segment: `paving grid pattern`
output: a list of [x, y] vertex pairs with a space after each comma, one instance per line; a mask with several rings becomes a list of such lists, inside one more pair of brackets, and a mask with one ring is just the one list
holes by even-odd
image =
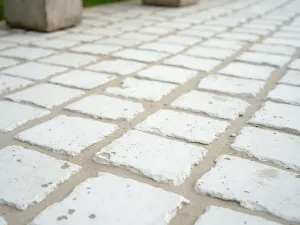
[[[45, 196], [44, 200], [21, 211], [5, 204], [0, 204], [0, 224], [4, 224], [3, 218], [11, 225], [26, 225], [49, 206], [66, 198], [74, 188], [88, 179], [97, 177], [99, 172], [108, 173], [127, 178], [180, 195], [189, 200], [189, 204], [183, 206], [170, 221], [170, 225], [193, 225], [209, 206], [221, 207], [258, 217], [284, 225], [299, 225], [300, 206], [295, 203], [293, 208], [285, 210], [290, 215], [257, 210], [251, 210], [240, 206], [238, 196], [226, 200], [219, 196], [213, 197], [199, 194], [193, 188], [203, 175], [209, 178], [211, 168], [217, 168], [214, 162], [222, 156], [226, 163], [230, 165], [229, 157], [238, 157], [259, 163], [253, 165], [264, 164], [263, 168], [275, 168], [295, 177], [290, 178], [295, 191], [294, 201], [300, 198], [300, 179], [298, 160], [292, 160], [296, 151], [300, 149], [299, 135], [300, 129], [300, 121], [294, 118], [299, 117], [299, 80], [300, 32], [300, 0], [294, 0], [219, 0], [211, 1], [201, 0], [197, 5], [181, 8], [172, 8], [143, 6], [138, 2], [125, 2], [90, 8], [83, 11], [83, 22], [78, 26], [67, 30], [44, 34], [16, 29], [8, 29], [3, 24], [0, 28], [0, 102], [19, 100], [8, 97], [44, 84], [49, 84], [65, 73], [76, 71], [76, 78], [65, 77], [63, 82], [55, 82], [59, 87], [82, 94], [78, 95], [63, 93], [65, 101], [58, 100], [59, 95], [43, 94], [38, 95], [39, 90], [27, 100], [19, 102], [13, 110], [23, 109], [22, 104], [33, 112], [39, 109], [50, 112], [40, 117], [13, 112], [5, 105], [0, 110], [0, 154], [6, 146], [19, 146], [30, 149], [58, 160], [62, 160], [80, 166], [80, 170]], [[185, 114], [231, 124], [226, 130], [217, 135], [215, 140], [207, 145], [186, 141], [192, 140], [197, 124], [177, 123], [160, 130], [138, 131], [151, 134], [154, 140], [158, 137], [183, 143], [191, 147], [200, 147], [206, 150], [202, 158], [189, 160], [197, 162], [191, 170], [186, 172], [183, 183], [177, 186], [163, 182], [157, 182], [135, 170], [129, 157], [129, 168], [102, 164], [95, 158], [97, 153], [107, 161], [120, 160], [108, 154], [101, 154], [101, 150], [134, 129], [143, 121], [148, 127], [146, 118], [162, 110], [168, 110]], [[85, 146], [77, 156], [65, 155], [51, 149], [29, 144], [26, 140], [19, 141], [15, 136], [60, 115], [88, 119], [90, 124], [99, 121], [108, 126], [117, 125], [109, 132], [104, 130], [104, 137], [95, 141], [92, 137], [85, 137], [80, 126], [75, 123], [61, 130], [62, 136], [72, 131], [68, 140], [76, 147]], [[196, 98], [181, 99], [181, 104], [189, 107], [174, 107], [173, 102], [191, 91], [202, 93], [206, 92], [214, 95], [202, 100], [207, 104], [225, 104], [224, 109], [231, 108], [241, 116], [223, 120], [222, 111], [211, 106], [207, 109], [197, 106]], [[247, 135], [255, 142], [255, 133], [242, 133], [238, 143], [234, 144], [236, 137], [242, 129], [255, 126], [263, 131], [273, 131], [274, 140], [281, 141], [278, 145], [269, 138], [265, 141], [269, 151], [261, 153], [255, 149], [256, 142], [253, 146], [242, 139]], [[83, 110], [70, 110], [65, 107], [94, 95], [111, 97], [125, 102], [116, 108], [112, 105], [94, 108], [92, 102]], [[229, 90], [224, 87], [199, 85], [202, 79], [217, 74], [227, 77]], [[284, 83], [289, 93], [278, 93], [275, 97], [268, 95], [279, 83]], [[48, 140], [45, 132], [42, 142], [62, 141], [59, 131], [54, 131], [55, 135]], [[96, 88], [93, 77], [90, 82], [82, 77], [89, 72], [100, 75]], [[172, 131], [180, 128], [188, 130], [183, 136], [173, 135]], [[282, 146], [293, 148], [286, 152], [285, 157], [280, 157]], [[163, 75], [168, 71], [176, 71], [176, 67], [179, 71], [173, 81], [171, 74]], [[232, 103], [238, 101], [249, 107], [242, 109]], [[162, 68], [150, 69], [158, 64], [170, 67], [170, 69]], [[130, 108], [137, 104], [129, 104], [127, 100], [138, 104], [140, 109]], [[226, 210], [220, 210], [221, 215], [230, 217]], [[147, 76], [141, 76], [141, 71], [149, 69]], [[80, 140], [73, 142], [70, 138], [76, 139], [76, 135], [82, 135]], [[0, 173], [11, 175], [0, 166]], [[266, 107], [261, 110], [267, 100], [272, 107]], [[46, 128], [50, 135], [54, 127]], [[96, 215], [90, 213], [89, 218], [95, 219]], [[159, 169], [155, 168], [157, 175], [161, 175]], [[51, 102], [57, 103], [45, 109]], [[160, 125], [166, 125], [171, 123], [164, 121]], [[117, 114], [108, 116], [112, 110]], [[179, 172], [175, 161], [173, 167]], [[249, 73], [251, 66], [255, 74]], [[29, 134], [28, 139], [37, 138]], [[212, 186], [207, 193], [214, 192]], [[151, 155], [153, 161], [158, 155]], [[234, 62], [235, 67], [227, 67]], [[255, 114], [255, 119], [247, 123]], [[114, 165], [122, 165], [121, 160]], [[252, 219], [244, 216], [247, 221]], [[242, 82], [243, 90], [239, 87]], [[19, 66], [26, 63], [26, 67]], [[210, 130], [216, 128], [211, 125]]]

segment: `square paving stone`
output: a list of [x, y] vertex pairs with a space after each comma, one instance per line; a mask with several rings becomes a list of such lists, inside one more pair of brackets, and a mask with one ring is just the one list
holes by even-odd
[[42, 117], [49, 114], [51, 113], [47, 110], [40, 109], [29, 106], [11, 102], [5, 101], [0, 101], [0, 132], [7, 132], [12, 130], [19, 126], [20, 126], [31, 120]]
[[178, 35], [171, 35], [160, 39], [159, 41], [162, 42], [169, 44], [178, 44], [187, 46], [196, 44], [197, 42], [201, 41], [201, 39], [193, 37], [184, 36]]
[[144, 41], [139, 40], [127, 39], [117, 37], [113, 38], [114, 37], [110, 38], [107, 38], [100, 40], [94, 43], [99, 44], [112, 44], [119, 45], [125, 47], [132, 47], [142, 43]]
[[140, 46], [139, 47], [139, 48], [147, 50], [151, 50], [159, 52], [173, 54], [177, 53], [181, 51], [185, 48], [185, 46], [177, 44], [172, 44], [160, 42], [155, 42], [151, 43], [147, 43]]
[[113, 56], [125, 59], [134, 60], [144, 62], [155, 62], [167, 57], [167, 54], [153, 51], [146, 50], [128, 49], [124, 49], [126, 50], [122, 50], [111, 55], [113, 55]]
[[32, 80], [39, 80], [44, 79], [50, 76], [54, 75], [58, 73], [64, 72], [69, 69], [68, 68], [59, 66], [48, 65], [34, 62], [29, 62], [13, 67], [3, 70], [2, 72], [9, 75], [16, 76]]
[[239, 41], [229, 40], [213, 38], [206, 41], [202, 44], [203, 46], [214, 47], [226, 49], [237, 50], [241, 49], [243, 46], [247, 44], [247, 43]]
[[255, 157], [262, 161], [269, 161], [279, 165], [280, 166], [286, 168], [291, 168], [299, 172], [300, 172], [300, 157], [299, 153], [300, 145], [300, 137], [295, 135], [287, 134], [275, 131], [270, 130], [266, 130], [253, 127], [246, 127], [241, 130], [231, 146], [234, 150], [243, 152], [247, 153], [251, 157]]
[[93, 120], [76, 117], [69, 117], [61, 115], [20, 133], [15, 136], [15, 138], [21, 141], [40, 146], [53, 151], [69, 155], [74, 156], [78, 154], [85, 149], [94, 144], [102, 140], [109, 135], [119, 128], [115, 125], [101, 122]]
[[18, 146], [8, 146], [0, 151], [0, 175], [1, 179], [0, 194], [0, 203], [16, 207], [21, 210], [25, 210], [28, 206], [36, 204], [44, 199], [62, 183], [69, 179], [71, 175], [79, 171], [81, 167], [71, 163], [53, 158], [41, 153]]
[[17, 45], [15, 44], [3, 42], [0, 41], [0, 50], [2, 50], [8, 48], [14, 47]]
[[50, 80], [50, 82], [60, 84], [67, 86], [79, 88], [84, 89], [91, 89], [95, 88], [100, 85], [104, 84], [116, 78], [115, 77], [115, 76], [107, 74], [94, 72], [83, 70], [73, 70], [71, 71], [55, 77]]
[[209, 144], [216, 140], [218, 135], [223, 134], [230, 125], [228, 122], [216, 120], [200, 116], [198, 116], [186, 113], [173, 111], [169, 110], [161, 110], [148, 117], [142, 122], [137, 125], [136, 129], [143, 131], [152, 132], [163, 136], [179, 138], [189, 142], [192, 142], [205, 144]]
[[246, 63], [238, 62], [232, 62], [224, 68], [219, 71], [218, 72], [218, 73], [227, 75], [232, 76], [251, 79], [266, 80], [270, 77], [271, 73], [276, 69], [274, 68], [269, 66], [255, 65]]
[[235, 51], [226, 49], [214, 48], [200, 46], [196, 46], [189, 49], [189, 50], [184, 53], [185, 54], [197, 57], [211, 58], [224, 60], [225, 59], [229, 57], [235, 53]]
[[106, 173], [99, 173], [98, 177], [94, 178], [90, 178], [77, 186], [70, 195], [60, 202], [55, 203], [47, 208], [42, 212], [29, 224], [32, 225], [48, 225], [55, 224], [74, 225], [93, 224], [116, 225], [120, 225], [120, 222], [125, 225], [135, 224], [152, 225], [166, 225], [176, 214], [178, 209], [182, 208], [182, 204], [186, 204], [190, 202], [182, 196], [145, 184], [129, 179], [118, 177], [114, 175]]
[[271, 91], [270, 91], [267, 97], [268, 100], [270, 100], [282, 103], [286, 103], [300, 106], [300, 87], [297, 87], [283, 84], [279, 84]]
[[146, 64], [138, 62], [125, 60], [115, 59], [111, 60], [108, 60], [97, 63], [87, 67], [87, 69], [95, 71], [111, 73], [119, 75], [127, 75], [135, 72], [147, 66], [146, 65]]
[[204, 148], [165, 138], [133, 130], [128, 132], [120, 138], [116, 140], [109, 145], [105, 147], [95, 155], [94, 160], [99, 163], [111, 165], [125, 168], [131, 171], [148, 177], [158, 182], [170, 183], [177, 186], [181, 184], [190, 176], [190, 172], [193, 166], [198, 164], [200, 162], [207, 152]]
[[94, 62], [98, 60], [98, 57], [94, 56], [79, 54], [75, 53], [71, 53], [65, 52], [66, 53], [62, 53], [46, 58], [41, 60], [41, 62], [51, 64], [60, 65], [69, 67], [73, 67], [77, 68], [88, 64]]
[[189, 80], [197, 75], [197, 71], [186, 69], [162, 65], [155, 65], [143, 70], [138, 72], [138, 77], [145, 78], [153, 80], [168, 82], [178, 84], [183, 84], [187, 82]]
[[251, 34], [240, 33], [228, 32], [224, 32], [226, 33], [222, 33], [216, 36], [218, 37], [218, 38], [234, 40], [241, 41], [254, 42], [260, 38], [260, 36], [259, 35]]
[[110, 44], [94, 44], [90, 43], [88, 44], [83, 44], [79, 46], [73, 47], [71, 50], [75, 52], [84, 53], [94, 54], [96, 55], [101, 54], [103, 55], [108, 54], [112, 52], [114, 52], [121, 49], [122, 47], [122, 46]]
[[91, 35], [75, 33], [69, 33], [71, 34], [62, 35], [64, 36], [59, 36], [59, 38], [68, 40], [77, 41], [86, 42], [90, 42], [98, 40], [102, 38], [101, 36], [97, 35]]
[[261, 109], [254, 114], [254, 116], [250, 119], [249, 123], [274, 128], [295, 132], [300, 134], [300, 122], [299, 118], [300, 112], [300, 107], [292, 105], [279, 103], [270, 102], [266, 102]]
[[11, 91], [19, 89], [27, 86], [31, 84], [33, 84], [34, 83], [30, 81], [25, 79], [19, 78], [17, 78], [0, 74], [0, 94]]
[[177, 86], [178, 85], [173, 84], [169, 84], [155, 81], [151, 81], [143, 80], [132, 78], [126, 78], [122, 83], [121, 87], [109, 87], [105, 90], [105, 94], [106, 93], [118, 96], [128, 97], [136, 99], [151, 101], [155, 102], [161, 100], [161, 98], [167, 95], [174, 90]]
[[240, 116], [244, 115], [247, 108], [251, 105], [242, 100], [235, 98], [217, 95], [209, 93], [196, 91], [195, 90], [190, 92], [183, 95], [174, 101], [171, 105], [171, 107], [190, 111], [195, 112], [202, 112], [208, 115], [219, 118], [232, 120], [236, 119]]
[[45, 39], [47, 40], [42, 40], [31, 43], [36, 46], [46, 48], [50, 48], [54, 49], [59, 50], [72, 47], [76, 45], [80, 44], [80, 41], [63, 40], [61, 39]]
[[262, 52], [274, 54], [286, 55], [289, 56], [293, 55], [296, 51], [296, 48], [287, 46], [274, 45], [268, 44], [255, 44], [248, 50], [251, 51], [258, 52]]
[[280, 38], [268, 37], [270, 38], [266, 38], [263, 43], [269, 44], [280, 45], [284, 45], [288, 46], [297, 47], [299, 48], [300, 47], [300, 43], [299, 40], [295, 39], [286, 39]]
[[281, 225], [278, 223], [272, 222], [260, 217], [249, 215], [245, 213], [234, 211], [230, 209], [213, 206], [208, 206], [210, 207], [207, 207], [204, 214], [200, 216], [194, 225], [220, 225], [224, 224], [237, 225], [247, 224], [248, 225]]
[[272, 36], [274, 37], [285, 38], [290, 39], [288, 38], [295, 39], [300, 39], [300, 34], [297, 32], [296, 31], [294, 32], [288, 31], [290, 32], [282, 31], [278, 31]]
[[70, 105], [66, 106], [66, 110], [67, 109], [88, 115], [92, 116], [96, 118], [112, 119], [117, 120], [127, 120], [127, 121], [132, 119], [140, 113], [144, 111], [142, 104], [133, 102], [127, 100], [123, 100], [112, 97], [101, 95], [93, 95], [85, 98]]
[[57, 85], [51, 84], [40, 84], [35, 86], [16, 93], [7, 96], [7, 98], [12, 100], [16, 102], [25, 102], [30, 103], [47, 108], [49, 108], [49, 109], [62, 104], [72, 99], [80, 96], [86, 93], [83, 93], [85, 92], [75, 89], [68, 88]]
[[220, 64], [221, 64], [221, 61], [213, 59], [210, 59], [200, 58], [184, 55], [177, 55], [164, 61], [164, 64], [176, 66], [191, 69], [208, 72]]
[[297, 59], [291, 63], [288, 67], [291, 69], [300, 70], [300, 59]]
[[300, 86], [300, 71], [294, 70], [288, 70], [287, 73], [277, 82], [279, 83], [291, 85]]
[[205, 174], [196, 182], [195, 187], [196, 192], [203, 195], [208, 195], [226, 200], [235, 201], [239, 202], [241, 206], [253, 210], [265, 211], [289, 221], [300, 222], [300, 216], [299, 212], [300, 208], [300, 194], [299, 190], [300, 186], [299, 174], [286, 171], [252, 161], [228, 155], [223, 155], [216, 160], [216, 165], [210, 171]]
[[55, 53], [55, 51], [47, 49], [38, 48], [34, 47], [21, 46], [17, 46], [17, 47], [5, 50], [0, 52], [0, 55], [9, 57], [25, 59], [26, 60], [34, 60], [39, 58], [48, 56]]
[[19, 63], [17, 62], [19, 61], [17, 61], [13, 59], [2, 57], [0, 57], [0, 69], [11, 66], [13, 66]]
[[135, 40], [139, 40], [145, 42], [154, 40], [158, 38], [159, 37], [158, 35], [148, 34], [141, 33], [137, 32], [131, 32], [118, 36], [121, 38]]
[[186, 36], [198, 37], [203, 38], [209, 38], [215, 35], [216, 33], [216, 31], [204, 30], [199, 29], [195, 29], [191, 28], [192, 29], [189, 29], [178, 32], [178, 34]]
[[197, 88], [207, 90], [213, 91], [222, 92], [234, 95], [239, 95], [247, 97], [255, 97], [260, 91], [263, 87], [265, 82], [259, 81], [246, 79], [236, 78], [218, 75], [211, 75], [202, 79], [199, 84]]
[[265, 53], [253, 52], [244, 52], [243, 54], [238, 57], [237, 56], [237, 60], [253, 63], [260, 64], [264, 64], [274, 66], [283, 67], [290, 59], [290, 57], [288, 56], [278, 55]]

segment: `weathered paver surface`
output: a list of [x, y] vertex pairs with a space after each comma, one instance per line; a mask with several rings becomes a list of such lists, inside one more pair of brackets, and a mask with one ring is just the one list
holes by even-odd
[[300, 0], [201, 0], [198, 4], [182, 8], [171, 8], [142, 5], [138, 2], [125, 2], [84, 9], [82, 23], [76, 27], [52, 33], [42, 33], [8, 28], [0, 24], [0, 224], [17, 225], [77, 224], [82, 225], [111, 224], [126, 225], [245, 225], [300, 225], [300, 79]]

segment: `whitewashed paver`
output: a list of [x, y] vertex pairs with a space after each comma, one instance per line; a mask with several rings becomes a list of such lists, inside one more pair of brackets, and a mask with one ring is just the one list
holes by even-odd
[[97, 163], [112, 165], [119, 167], [123, 167], [134, 172], [151, 178], [159, 182], [169, 183], [177, 186], [181, 184], [190, 176], [190, 172], [193, 166], [199, 164], [200, 162], [207, 152], [204, 148], [180, 142], [175, 140], [171, 140], [142, 132], [133, 130], [128, 132], [120, 138], [116, 140], [109, 145], [105, 147], [95, 155], [94, 159]]
[[112, 97], [101, 95], [92, 95], [70, 105], [66, 106], [66, 110], [67, 109], [88, 115], [92, 116], [95, 118], [100, 118], [118, 120], [127, 120], [127, 121], [132, 119], [140, 113], [144, 111], [142, 104], [133, 102], [127, 100], [123, 100]]
[[111, 73], [124, 76], [135, 72], [147, 66], [146, 65], [146, 64], [138, 62], [126, 60], [116, 59], [112, 59], [114, 60], [108, 60], [97, 63], [87, 67], [87, 69], [95, 71]]
[[73, 47], [71, 50], [75, 52], [93, 54], [97, 55], [100, 54], [107, 54], [120, 50], [122, 47], [118, 45], [108, 44], [95, 44], [87, 43], [89, 44], [84, 44], [79, 46]]
[[7, 223], [3, 217], [0, 217], [0, 225], [7, 225]]
[[17, 47], [5, 50], [4, 51], [0, 51], [0, 55], [9, 57], [25, 59], [26, 60], [34, 60], [39, 58], [48, 56], [55, 53], [55, 51], [47, 49], [45, 49], [34, 47], [21, 46], [17, 46]]
[[62, 35], [64, 36], [59, 36], [59, 38], [68, 40], [77, 41], [86, 42], [90, 42], [98, 40], [102, 38], [101, 36], [97, 35], [91, 35], [75, 33], [69, 33], [71, 34]]
[[13, 77], [0, 74], [0, 94], [11, 91], [19, 89], [27, 86], [31, 84], [32, 84], [32, 82], [28, 80], [20, 78]]
[[238, 27], [232, 30], [232, 31], [237, 33], [241, 33], [254, 34], [264, 36], [268, 35], [270, 32], [270, 30], [263, 29], [249, 28], [242, 27]]
[[208, 72], [220, 64], [221, 64], [221, 61], [214, 59], [197, 58], [195, 57], [184, 55], [178, 54], [180, 55], [177, 55], [164, 61], [164, 64], [182, 67], [186, 68], [191, 69]]
[[283, 45], [295, 47], [300, 47], [300, 43], [299, 40], [295, 39], [287, 39], [279, 38], [269, 37], [271, 38], [266, 38], [263, 42], [263, 43], [270, 44], [279, 45]]
[[0, 132], [8, 132], [16, 128], [17, 127], [22, 125], [31, 120], [33, 120], [44, 116], [49, 114], [51, 113], [47, 110], [40, 109], [29, 106], [7, 101], [0, 101]]
[[186, 36], [198, 37], [203, 38], [209, 38], [216, 34], [216, 32], [214, 31], [209, 30], [193, 29], [188, 29], [178, 32], [178, 34]]
[[69, 179], [71, 175], [79, 171], [81, 167], [71, 163], [53, 158], [43, 154], [18, 146], [8, 146], [0, 151], [0, 174], [1, 178], [0, 195], [0, 203], [16, 207], [21, 210], [25, 210], [28, 206], [33, 205], [43, 200], [46, 196], [52, 192], [62, 183]]
[[198, 57], [211, 58], [223, 60], [231, 56], [236, 52], [231, 50], [226, 49], [214, 48], [200, 46], [196, 46], [189, 49], [189, 50], [185, 52], [185, 54]]
[[7, 67], [16, 65], [17, 63], [18, 65], [18, 61], [15, 60], [10, 58], [0, 57], [0, 69]]
[[300, 217], [299, 213], [300, 207], [300, 192], [299, 194], [300, 182], [297, 173], [290, 172], [282, 170], [269, 166], [237, 157], [227, 155], [223, 155], [216, 160], [216, 166], [212, 168], [209, 172], [203, 175], [195, 184], [195, 190], [200, 194], [208, 195], [226, 200], [231, 200], [239, 202], [244, 207], [253, 210], [265, 211], [282, 218], [286, 220], [300, 222]]
[[100, 85], [104, 84], [114, 79], [116, 77], [115, 76], [107, 74], [89, 71], [83, 70], [73, 70], [71, 71], [55, 77], [50, 80], [50, 82], [67, 86], [79, 88], [84, 89], [91, 89], [95, 88]]
[[169, 36], [162, 38], [158, 41], [170, 44], [178, 44], [187, 46], [196, 44], [196, 43], [200, 41], [201, 39], [193, 37], [184, 36], [176, 35], [169, 35]]
[[139, 32], [152, 34], [159, 35], [167, 35], [169, 33], [174, 31], [176, 29], [172, 28], [163, 27], [155, 26], [148, 26], [150, 27], [146, 27], [139, 30]]
[[291, 85], [300, 86], [300, 71], [294, 70], [288, 70], [287, 73], [277, 82], [279, 83]]
[[11, 43], [1, 42], [0, 40], [0, 50], [7, 49], [5, 48], [15, 47], [16, 45]]
[[127, 39], [138, 40], [145, 42], [146, 41], [152, 41], [158, 38], [159, 37], [158, 35], [148, 34], [141, 33], [137, 32], [131, 32], [118, 36], [121, 38]]
[[143, 78], [147, 78], [153, 80], [168, 82], [178, 84], [183, 84], [195, 76], [196, 76], [197, 72], [197, 71], [186, 69], [169, 66], [161, 65], [154, 65], [144, 70], [140, 71], [137, 73], [139, 77]]
[[206, 209], [204, 214], [200, 216], [194, 225], [220, 225], [224, 224], [237, 225], [247, 224], [248, 225], [281, 225], [278, 223], [272, 222], [260, 217], [254, 216], [224, 208], [212, 206], [210, 206]]
[[[103, 37], [101, 36], [105, 37], [103, 36], [110, 37], [115, 36], [120, 34], [124, 32], [123, 31], [119, 29], [115, 29], [106, 27], [96, 28], [98, 27], [90, 29], [89, 29], [85, 31], [87, 34], [91, 34], [94, 35], [98, 37]], [[94, 24], [95, 24], [94, 20], [93, 23]]]
[[153, 51], [136, 49], [126, 49], [112, 54], [113, 56], [121, 58], [130, 60], [134, 60], [144, 62], [155, 62], [160, 60], [166, 57], [168, 55], [166, 54]]
[[283, 31], [279, 31], [277, 32], [272, 36], [274, 37], [285, 38], [290, 39], [288, 38], [295, 39], [300, 39], [300, 34], [298, 32], [294, 32], [288, 31], [290, 32]]
[[72, 47], [81, 43], [78, 41], [65, 40], [59, 39], [45, 39], [47, 40], [42, 40], [34, 42], [32, 44], [39, 47], [46, 48], [50, 48], [54, 49], [59, 50]]
[[54, 75], [58, 73], [64, 72], [69, 69], [68, 68], [60, 66], [56, 66], [44, 64], [33, 62], [29, 62], [13, 67], [3, 70], [2, 72], [9, 75], [20, 77], [32, 80], [39, 80], [44, 79], [50, 76]]
[[222, 33], [217, 36], [217, 37], [227, 39], [241, 41], [254, 42], [260, 38], [258, 35], [252, 34], [237, 33], [231, 32], [225, 32], [227, 33]]
[[128, 39], [116, 37], [111, 37], [113, 38], [107, 38], [100, 40], [94, 43], [99, 44], [110, 44], [119, 45], [125, 47], [132, 47], [136, 45], [140, 44], [144, 41], [133, 39]]
[[291, 63], [288, 67], [291, 69], [300, 70], [300, 59], [297, 59]]
[[266, 53], [252, 52], [246, 52], [244, 53], [238, 57], [237, 56], [237, 60], [253, 63], [260, 64], [265, 64], [273, 66], [283, 67], [290, 59], [290, 57], [281, 55], [270, 54]]
[[209, 93], [196, 91], [195, 90], [190, 92], [183, 95], [174, 101], [171, 105], [172, 107], [187, 110], [194, 112], [202, 112], [206, 114], [214, 117], [233, 120], [243, 115], [248, 107], [251, 105], [240, 99], [223, 96], [213, 94]]
[[177, 53], [181, 51], [185, 48], [185, 46], [177, 44], [173, 44], [160, 42], [155, 42], [151, 43], [147, 43], [140, 46], [138, 47], [142, 49], [155, 51], [165, 53], [173, 54]]
[[98, 177], [94, 178], [90, 178], [77, 186], [70, 195], [63, 200], [48, 207], [33, 220], [29, 225], [44, 225], [57, 224], [59, 221], [65, 225], [96, 224], [103, 224], [118, 225], [122, 220], [122, 224], [165, 225], [176, 215], [178, 209], [182, 208], [182, 204], [186, 204], [190, 202], [180, 195], [169, 192], [129, 179], [118, 177], [114, 175], [106, 173], [99, 173]]
[[177, 85], [164, 83], [155, 81], [151, 81], [143, 80], [132, 78], [126, 78], [122, 83], [121, 87], [108, 87], [105, 91], [106, 93], [118, 96], [128, 97], [142, 100], [155, 101], [153, 102], [158, 101], [163, 97], [167, 95], [177, 87]]
[[260, 110], [256, 112], [249, 122], [250, 123], [264, 126], [274, 128], [281, 129], [298, 133], [300, 133], [300, 122], [298, 118], [298, 116], [300, 112], [300, 107], [292, 105], [279, 103], [270, 102], [266, 102]]
[[239, 41], [229, 40], [213, 38], [202, 43], [203, 47], [204, 46], [219, 48], [235, 50], [238, 50], [242, 48], [246, 43]]
[[299, 172], [300, 172], [300, 155], [298, 154], [300, 147], [300, 137], [295, 135], [287, 134], [275, 131], [270, 130], [266, 130], [253, 127], [245, 127], [240, 131], [239, 135], [235, 138], [234, 142], [231, 146], [234, 150], [243, 152], [247, 153], [250, 157], [255, 157], [263, 161], [270, 161], [282, 167], [287, 168], [291, 168]]
[[258, 52], [262, 52], [274, 54], [278, 54], [290, 56], [294, 54], [296, 51], [297, 50], [293, 47], [285, 46], [276, 45], [266, 44], [255, 44], [248, 50], [251, 51]]
[[228, 122], [216, 120], [199, 116], [194, 115], [181, 112], [177, 112], [169, 110], [161, 110], [156, 113], [150, 116], [136, 126], [136, 129], [144, 131], [156, 133], [164, 136], [180, 138], [189, 142], [195, 142], [205, 144], [209, 144], [216, 140], [218, 135], [222, 134], [230, 125]]
[[270, 91], [267, 97], [268, 100], [270, 100], [282, 103], [286, 103], [300, 106], [300, 87], [297, 87], [283, 84], [279, 84], [271, 91]]
[[58, 85], [50, 84], [39, 84], [39, 85], [32, 87], [16, 93], [7, 96], [7, 98], [12, 100], [16, 102], [25, 102], [30, 103], [47, 108], [49, 108], [49, 109], [64, 103], [72, 99], [80, 96], [84, 94], [84, 92], [79, 90], [63, 87]]
[[229, 64], [224, 68], [217, 72], [221, 74], [222, 74], [244, 78], [253, 79], [263, 80], [267, 80], [275, 69], [275, 68], [269, 66], [257, 65], [250, 64], [241, 62], [233, 62]]
[[61, 115], [50, 120], [40, 124], [34, 127], [24, 131], [16, 135], [15, 138], [21, 141], [40, 146], [53, 151], [69, 155], [74, 156], [78, 154], [90, 146], [104, 139], [104, 138], [118, 129], [116, 125], [101, 122], [93, 120], [76, 117], [69, 117]]
[[246, 79], [236, 78], [218, 75], [211, 75], [202, 79], [199, 84], [197, 88], [207, 90], [213, 91], [222, 92], [234, 95], [239, 95], [247, 97], [255, 97], [260, 91], [263, 87], [265, 82], [259, 81]]

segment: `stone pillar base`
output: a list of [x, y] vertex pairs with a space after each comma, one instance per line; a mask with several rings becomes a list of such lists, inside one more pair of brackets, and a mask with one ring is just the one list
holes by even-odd
[[148, 5], [156, 5], [169, 6], [178, 7], [190, 5], [195, 4], [199, 1], [197, 0], [143, 0], [143, 4]]
[[4, 17], [8, 25], [15, 28], [20, 28], [45, 32], [49, 32], [73, 26], [77, 24], [81, 21], [82, 9], [82, 0], [3, 0], [4, 12]]

